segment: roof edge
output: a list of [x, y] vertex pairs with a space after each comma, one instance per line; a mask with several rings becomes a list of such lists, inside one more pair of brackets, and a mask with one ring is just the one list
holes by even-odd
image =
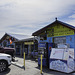
[[48, 25], [40, 29], [33, 33], [32, 32], [32, 36], [36, 36], [43, 32], [44, 31], [53, 24], [55, 23], [59, 23], [65, 26], [74, 30], [75, 30], [75, 26], [73, 26], [69, 24], [62, 22], [58, 20], [57, 19], [56, 17], [56, 21], [55, 21]]

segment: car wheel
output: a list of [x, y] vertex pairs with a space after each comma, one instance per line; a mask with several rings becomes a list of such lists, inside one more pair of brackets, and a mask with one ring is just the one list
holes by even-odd
[[5, 61], [0, 61], [0, 72], [2, 72], [6, 70], [7, 68], [7, 62]]

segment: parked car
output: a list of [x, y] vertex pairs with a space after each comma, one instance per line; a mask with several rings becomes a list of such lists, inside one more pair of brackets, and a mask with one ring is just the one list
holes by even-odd
[[12, 60], [14, 60], [15, 56], [15, 49], [14, 48], [2, 47], [0, 45], [0, 53], [3, 53], [8, 54], [12, 56]]
[[1, 53], [0, 54], [0, 72], [2, 72], [6, 70], [11, 64], [12, 57], [10, 57], [12, 56], [7, 54]]

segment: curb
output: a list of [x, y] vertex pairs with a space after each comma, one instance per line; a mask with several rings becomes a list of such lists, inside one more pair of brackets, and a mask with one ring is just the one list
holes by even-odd
[[24, 68], [24, 66], [20, 64], [15, 62], [11, 62], [11, 64], [21, 68]]

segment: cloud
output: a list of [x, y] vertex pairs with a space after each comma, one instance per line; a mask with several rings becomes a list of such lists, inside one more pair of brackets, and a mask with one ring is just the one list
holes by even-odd
[[71, 25], [75, 26], [75, 19], [73, 19], [66, 22], [67, 23]]
[[75, 19], [75, 14], [74, 14], [70, 16], [68, 17], [71, 18]]
[[[75, 18], [73, 17], [75, 16], [73, 12], [75, 11], [75, 7], [74, 9], [75, 4], [75, 0], [0, 0], [0, 29], [1, 27], [0, 31], [4, 33], [4, 32], [19, 33], [30, 34], [30, 36], [32, 32], [34, 32], [39, 29], [54, 21], [55, 16], [56, 17], [61, 18], [62, 16], [66, 16], [67, 15], [66, 19], [67, 19], [68, 22], [68, 19], [72, 22], [70, 23], [74, 23], [74, 20], [73, 22], [69, 19], [71, 18]], [[64, 20], [64, 18], [61, 19]]]

